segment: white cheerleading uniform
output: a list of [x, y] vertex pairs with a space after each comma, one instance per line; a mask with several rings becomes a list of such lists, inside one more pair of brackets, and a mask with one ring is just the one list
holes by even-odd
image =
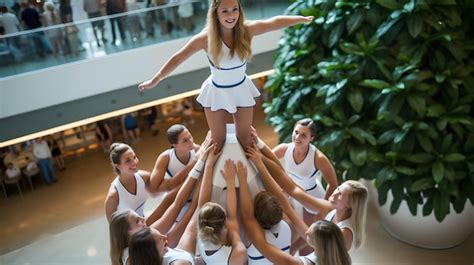
[[[280, 222], [269, 229], [264, 230], [266, 241], [270, 244], [283, 251], [289, 253], [291, 242], [291, 229], [286, 221], [282, 220]], [[247, 247], [248, 263], [250, 265], [269, 265], [274, 264], [263, 256], [260, 252], [254, 245], [255, 244], [251, 244]]]
[[317, 259], [315, 253], [313, 253], [315, 252], [311, 253], [306, 256], [299, 256], [298, 258], [306, 265], [317, 265]]
[[210, 55], [207, 56], [209, 61], [211, 74], [204, 82], [201, 87], [201, 91], [196, 100], [204, 107], [209, 108], [213, 111], [216, 111], [222, 109], [232, 114], [237, 112], [237, 107], [250, 107], [256, 105], [255, 98], [261, 95], [260, 93], [252, 81], [248, 77], [246, 74], [247, 62], [240, 59], [236, 53], [233, 57], [230, 57], [230, 50], [224, 42], [222, 42], [222, 49], [220, 61], [218, 67], [213, 63]]
[[[168, 149], [169, 162], [166, 170], [165, 177], [165, 178], [169, 179], [176, 175], [183, 169], [188, 165], [183, 163], [177, 158], [176, 153], [174, 148], [172, 148]], [[192, 201], [192, 198], [194, 191], [193, 191], [184, 205], [177, 217], [176, 222], [179, 222], [187, 211]], [[195, 157], [196, 153], [194, 149], [190, 151], [190, 157], [188, 161], [188, 163], [192, 161]]]
[[230, 256], [232, 252], [232, 247], [223, 245], [217, 245], [210, 242], [204, 242], [198, 238], [197, 243], [198, 250], [200, 255], [204, 261], [206, 265], [211, 265], [215, 264], [218, 265], [225, 264], [229, 264]]
[[[348, 229], [351, 231], [352, 235], [352, 241], [350, 249], [348, 252], [350, 253], [354, 251], [355, 249], [356, 234], [354, 233], [354, 229], [350, 218], [348, 218], [344, 220], [337, 223], [337, 225], [341, 230], [344, 228]], [[331, 211], [325, 216], [324, 220], [331, 222], [333, 221], [331, 220], [335, 217], [336, 211], [336, 209], [335, 209]]]
[[[312, 196], [318, 198], [324, 198], [325, 194], [325, 191], [320, 181], [317, 177], [319, 169], [315, 167], [315, 156], [318, 149], [312, 144], [310, 144], [306, 156], [302, 162], [298, 164], [295, 161], [293, 156], [295, 145], [294, 147], [294, 143], [289, 143], [285, 153], [284, 154], [284, 166], [286, 171], [293, 181], [308, 193]], [[316, 212], [306, 209], [310, 213], [316, 214]]]
[[180, 261], [187, 261], [194, 265], [194, 259], [192, 255], [186, 251], [178, 249], [168, 248], [168, 250], [163, 257], [163, 265], [170, 265], [174, 262], [179, 260]]
[[146, 189], [145, 183], [142, 177], [137, 173], [134, 174], [136, 183], [136, 187], [135, 194], [130, 193], [121, 183], [118, 176], [115, 178], [111, 185], [113, 185], [117, 191], [118, 195], [119, 201], [117, 208], [117, 210], [121, 210], [130, 209], [135, 211], [140, 216], [144, 217], [144, 205], [146, 200], [148, 196], [148, 193]]

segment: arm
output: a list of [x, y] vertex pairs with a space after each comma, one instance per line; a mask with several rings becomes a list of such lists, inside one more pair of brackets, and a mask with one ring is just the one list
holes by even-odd
[[327, 201], [323, 199], [319, 199], [312, 196], [308, 194], [293, 182], [286, 174], [281, 168], [272, 161], [264, 157], [263, 161], [270, 174], [281, 187], [291, 196], [303, 204], [303, 206], [311, 210], [322, 213], [324, 217], [324, 215], [332, 209], [331, 204]]
[[303, 16], [286, 16], [282, 15], [280, 16], [276, 16], [269, 19], [263, 20], [257, 20], [248, 22], [247, 25], [250, 35], [253, 36], [259, 35], [268, 32], [288, 27], [294, 25], [303, 23], [307, 23], [312, 21], [314, 17], [310, 16], [307, 17]]
[[110, 224], [111, 218], [111, 216], [117, 209], [119, 201], [118, 194], [114, 186], [112, 184], [109, 189], [108, 193], [105, 200], [105, 213], [108, 221]]
[[256, 129], [252, 126], [251, 129], [251, 134], [253, 139], [255, 143], [258, 148], [262, 153], [264, 155], [268, 158], [272, 160], [277, 164], [279, 165], [284, 169], [279, 160], [283, 156], [285, 151], [286, 151], [287, 145], [285, 144], [280, 144], [279, 146], [284, 145], [286, 147], [285, 148], [281, 155], [277, 155], [273, 153], [273, 152], [265, 142], [258, 137]]
[[285, 213], [295, 226], [295, 228], [298, 233], [303, 239], [307, 236], [305, 234], [308, 229], [308, 227], [300, 217], [297, 214], [289, 202], [287, 196], [284, 195], [279, 186], [271, 176], [263, 163], [260, 153], [254, 148], [248, 148], [246, 154], [249, 158], [255, 165], [259, 173], [260, 173], [261, 179], [266, 189], [274, 195], [278, 200], [282, 208]]
[[176, 175], [169, 179], [164, 178], [169, 161], [169, 155], [164, 152], [158, 158], [152, 171], [150, 179], [150, 190], [154, 192], [160, 192], [172, 190], [181, 184], [189, 173], [192, 168], [196, 163], [196, 159], [193, 160], [187, 165]]
[[241, 242], [239, 224], [237, 218], [237, 201], [235, 187], [235, 182], [236, 172], [235, 165], [233, 161], [229, 159], [225, 161], [224, 170], [220, 170], [222, 175], [226, 181], [227, 187], [227, 218], [226, 223], [228, 230], [228, 237], [230, 240], [232, 247], [232, 254], [229, 261], [230, 264], [244, 264], [247, 259], [247, 253], [245, 245]]
[[251, 241], [259, 251], [273, 263], [276, 264], [301, 264], [301, 262], [296, 258], [267, 243], [263, 229], [260, 226], [255, 218], [253, 205], [247, 181], [247, 170], [243, 164], [240, 161], [237, 166], [237, 175], [239, 179], [240, 189], [240, 208], [241, 217], [247, 235]]
[[174, 54], [171, 57], [151, 79], [141, 83], [138, 87], [141, 92], [145, 89], [150, 89], [156, 86], [159, 82], [165, 78], [173, 71], [182, 63], [192, 55], [200, 50], [205, 49], [207, 45], [207, 32], [201, 32], [190, 39], [186, 45]]
[[272, 153], [279, 159], [283, 158], [286, 151], [288, 147], [288, 144], [279, 144], [274, 148], [272, 149]]
[[336, 173], [331, 163], [327, 157], [321, 152], [318, 149], [315, 156], [315, 161], [314, 161], [316, 168], [318, 168], [322, 173], [323, 177], [327, 184], [326, 191], [325, 199], [327, 200], [329, 197], [337, 187], [338, 185], [338, 181], [336, 175]]
[[348, 252], [351, 248], [352, 244], [353, 236], [352, 232], [348, 229], [346, 228], [342, 228], [344, 229], [341, 229], [342, 234], [344, 238], [345, 245]]
[[214, 154], [215, 150], [215, 146], [214, 144], [208, 155], [209, 156], [206, 161], [201, 187], [198, 203], [198, 210], [207, 202], [211, 199], [212, 185], [212, 180], [214, 168], [216, 162], [219, 156], [221, 155], [222, 151], [218, 154]]

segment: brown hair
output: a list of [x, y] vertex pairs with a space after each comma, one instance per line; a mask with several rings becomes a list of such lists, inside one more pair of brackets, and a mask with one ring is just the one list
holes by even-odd
[[277, 224], [281, 221], [283, 216], [283, 212], [280, 204], [276, 198], [269, 192], [265, 191], [261, 191], [255, 196], [254, 203], [254, 214], [256, 219], [261, 226], [261, 227], [265, 229], [269, 229], [273, 226]]
[[[219, 66], [220, 58], [221, 60], [222, 42], [223, 42], [220, 30], [219, 22], [217, 14], [217, 10], [221, 3], [221, 0], [213, 0], [209, 7], [207, 17], [208, 53], [210, 54], [212, 61], [215, 66]], [[245, 60], [250, 61], [252, 56], [251, 45], [251, 37], [246, 26], [244, 25], [245, 19], [244, 12], [241, 4], [239, 0], [237, 0], [239, 8], [239, 18], [233, 30], [233, 44], [230, 48], [230, 55], [232, 58], [236, 52], [241, 60]]]
[[109, 226], [110, 244], [110, 256], [112, 265], [123, 265], [122, 260], [123, 251], [129, 246], [129, 240], [130, 238], [128, 232], [130, 228], [130, 225], [128, 220], [131, 212], [130, 210], [123, 210], [114, 212], [111, 217], [111, 221]]
[[296, 122], [295, 126], [296, 128], [296, 125], [300, 125], [309, 128], [313, 137], [316, 135], [317, 129], [316, 123], [310, 118], [305, 118]]
[[209, 241], [215, 244], [221, 244], [219, 235], [225, 224], [226, 218], [226, 214], [223, 208], [219, 204], [211, 202], [207, 202], [203, 206], [199, 212], [198, 221], [198, 234], [199, 238], [203, 241]]
[[170, 144], [177, 144], [178, 142], [179, 134], [185, 130], [187, 130], [187, 129], [184, 125], [180, 124], [175, 124], [171, 126], [170, 126], [167, 131], [167, 137]]
[[129, 150], [133, 150], [129, 145], [122, 143], [114, 143], [110, 146], [109, 151], [109, 157], [113, 167], [116, 174], [120, 174], [120, 170], [115, 166], [119, 164], [120, 164], [121, 157], [125, 152]]
[[156, 247], [155, 241], [151, 232], [151, 228], [146, 227], [136, 233], [131, 237], [129, 247], [129, 264], [132, 265], [162, 264], [163, 260], [158, 251]]
[[309, 243], [315, 248], [315, 253], [317, 257], [318, 264], [323, 265], [351, 265], [351, 259], [346, 248], [343, 236], [341, 231], [339, 227], [335, 224], [331, 222], [325, 220], [321, 220], [317, 222], [312, 224], [309, 229], [308, 238]]

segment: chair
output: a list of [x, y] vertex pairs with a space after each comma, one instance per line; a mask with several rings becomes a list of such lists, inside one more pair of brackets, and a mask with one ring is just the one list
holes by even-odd
[[[27, 168], [24, 168], [22, 171], [24, 176], [27, 178], [30, 185], [32, 192], [34, 189], [31, 178], [36, 176], [40, 176], [40, 169], [39, 171], [38, 167], [35, 167], [30, 170], [27, 170]], [[44, 183], [44, 180], [43, 181]]]
[[[19, 192], [20, 196], [22, 196], [21, 188], [19, 182], [21, 180], [22, 176], [21, 172], [20, 174], [19, 174], [12, 178], [10, 178], [6, 176], [2, 177], [4, 178], [2, 183], [9, 185], [16, 184], [17, 188]], [[7, 194], [5, 190], [4, 191], [6, 198], [7, 196]]]

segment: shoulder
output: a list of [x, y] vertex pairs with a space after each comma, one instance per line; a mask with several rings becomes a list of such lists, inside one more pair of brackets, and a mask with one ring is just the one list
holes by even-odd
[[287, 150], [290, 145], [289, 143], [283, 143], [276, 146], [276, 147], [272, 149], [272, 152], [278, 157], [284, 156], [283, 155]]

